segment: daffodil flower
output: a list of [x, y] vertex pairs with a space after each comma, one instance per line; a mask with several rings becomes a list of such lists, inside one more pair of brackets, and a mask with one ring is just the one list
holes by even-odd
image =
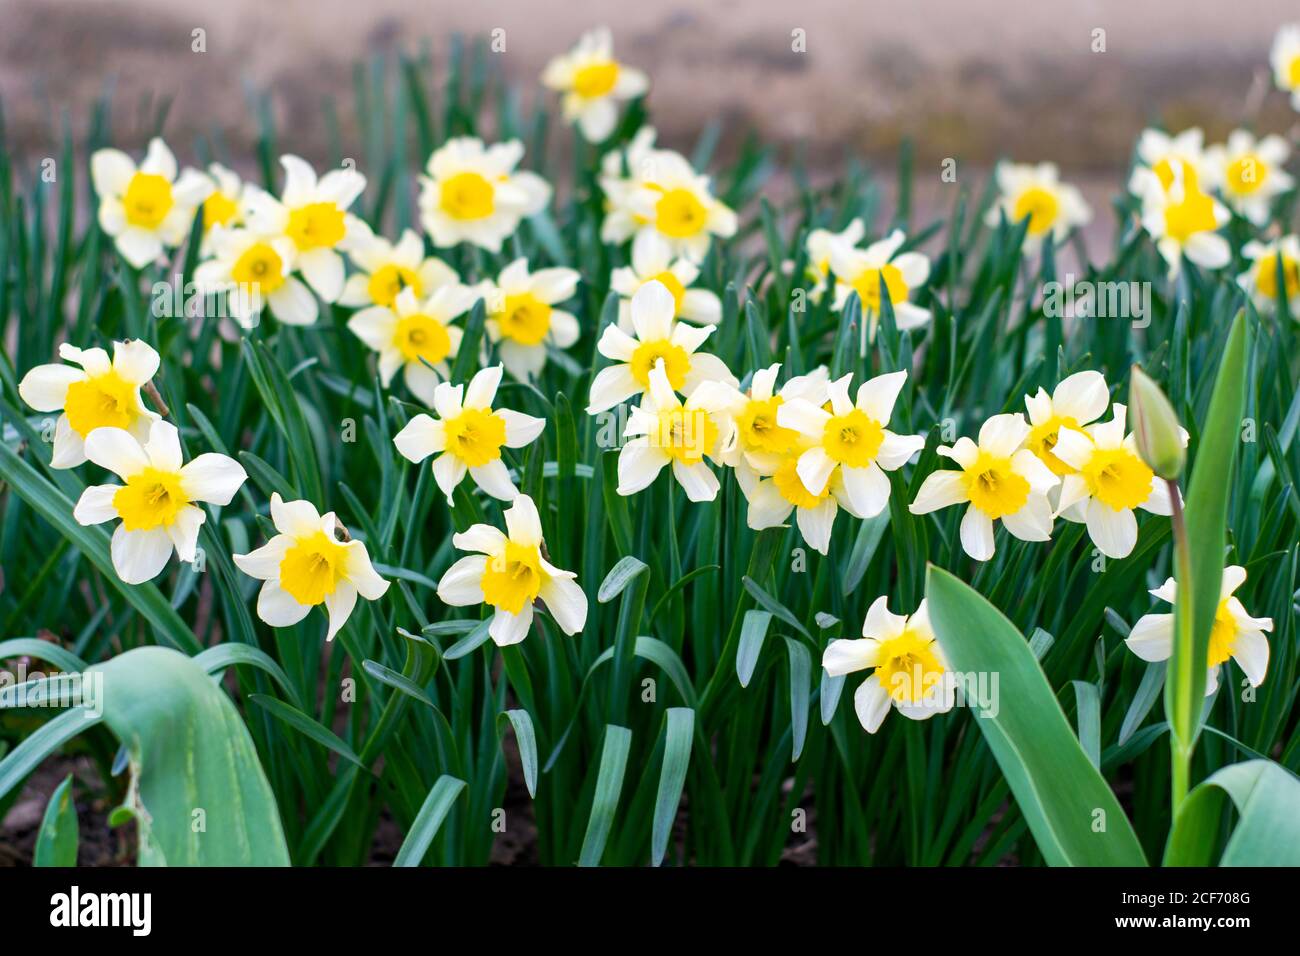
[[126, 153], [115, 149], [99, 149], [91, 156], [91, 177], [99, 201], [98, 221], [104, 232], [113, 238], [118, 251], [133, 268], [140, 269], [159, 259], [165, 250], [179, 247], [187, 238], [198, 208], [212, 190], [212, 184], [201, 172], [187, 168], [178, 175], [176, 159], [161, 138], [150, 140], [145, 158], [138, 167]]
[[640, 127], [629, 142], [623, 147], [606, 152], [601, 159], [600, 188], [605, 197], [606, 210], [601, 229], [601, 242], [619, 245], [633, 237], [645, 223], [632, 214], [628, 199], [642, 185], [653, 186], [653, 181], [648, 178], [654, 167], [653, 157], [661, 151], [655, 149], [656, 129], [646, 125]]
[[1172, 136], [1159, 129], [1146, 129], [1140, 135], [1136, 149], [1139, 162], [1130, 176], [1129, 191], [1139, 198], [1145, 197], [1150, 190], [1157, 189], [1169, 192], [1178, 181], [1198, 190], [1204, 188], [1209, 172], [1204, 146], [1204, 136], [1201, 128], [1193, 127]]
[[1291, 103], [1294, 109], [1300, 110], [1300, 24], [1286, 24], [1279, 30], [1271, 49], [1270, 60], [1277, 88], [1291, 94]]
[[1013, 225], [1029, 220], [1022, 250], [1031, 255], [1037, 252], [1049, 232], [1058, 246], [1073, 229], [1090, 221], [1091, 211], [1076, 187], [1060, 182], [1058, 168], [1052, 163], [1022, 164], [1003, 162], [998, 165], [995, 175], [1000, 194], [998, 202], [987, 213], [986, 224], [995, 228], [1003, 216]]
[[[1108, 557], [1123, 558], [1131, 553], [1136, 543], [1138, 530], [1134, 509], [1139, 508], [1155, 514], [1168, 515], [1172, 512], [1168, 485], [1157, 477], [1138, 454], [1134, 436], [1125, 434], [1126, 406], [1116, 403], [1112, 420], [1078, 429], [1062, 427], [1053, 451], [1057, 458], [1075, 471], [1063, 477], [1057, 514], [1075, 522], [1084, 522], [1095, 545]], [[1185, 446], [1187, 438], [1185, 430], [1182, 438]]]
[[700, 327], [674, 321], [675, 299], [663, 282], [649, 281], [634, 294], [631, 305], [631, 318], [634, 334], [630, 335], [614, 324], [607, 325], [597, 345], [597, 352], [617, 363], [600, 370], [592, 382], [587, 412], [596, 415], [645, 391], [649, 386], [651, 370], [662, 361], [669, 386], [688, 397], [704, 382], [719, 381], [736, 388], [739, 382], [718, 357], [696, 351], [717, 327]]
[[173, 551], [184, 562], [194, 561], [199, 531], [206, 514], [195, 502], [226, 506], [248, 477], [239, 463], [224, 455], [206, 452], [185, 465], [176, 426], [164, 421], [154, 421], [143, 445], [132, 433], [117, 427], [97, 427], [84, 441], [87, 459], [119, 476], [126, 484], [87, 486], [74, 508], [74, 519], [84, 526], [120, 519], [111, 539], [111, 558], [117, 574], [125, 583], [138, 584], [152, 579], [162, 571]]
[[359, 271], [348, 277], [339, 300], [340, 305], [358, 308], [373, 306], [393, 306], [399, 294], [405, 289], [410, 288], [418, 300], [426, 299], [443, 286], [460, 284], [460, 278], [450, 266], [436, 257], [425, 257], [423, 241], [413, 230], [406, 229], [396, 243], [375, 235], [363, 221], [358, 221], [355, 238], [349, 238], [348, 256]]
[[573, 572], [554, 567], [547, 560], [539, 515], [531, 497], [520, 494], [505, 512], [506, 534], [487, 524], [474, 524], [468, 531], [453, 535], [453, 544], [460, 550], [476, 552], [453, 563], [438, 583], [438, 597], [450, 606], [467, 606], [486, 603], [495, 609], [488, 633], [499, 647], [524, 641], [532, 624], [534, 603], [539, 598], [563, 632], [572, 636], [584, 628], [589, 603]]
[[576, 270], [565, 268], [548, 268], [529, 273], [527, 258], [519, 258], [509, 264], [499, 275], [495, 283], [489, 281], [481, 284], [478, 290], [487, 305], [486, 329], [489, 339], [497, 345], [497, 353], [507, 372], [522, 382], [540, 375], [546, 364], [548, 346], [561, 349], [568, 348], [576, 343], [582, 331], [574, 314], [555, 307], [574, 296], [581, 275]]
[[895, 615], [888, 610], [886, 597], [880, 596], [871, 604], [864, 621], [862, 639], [832, 641], [825, 650], [822, 663], [824, 669], [832, 678], [868, 669], [872, 672], [854, 694], [855, 711], [864, 729], [874, 735], [892, 707], [909, 719], [920, 720], [949, 711], [955, 704], [955, 685], [950, 676], [950, 668], [930, 625], [925, 599], [911, 616]]
[[[612, 203], [624, 206], [636, 231], [652, 230], [668, 242], [673, 254], [701, 262], [707, 254], [713, 237], [728, 238], [736, 234], [737, 216], [731, 209], [713, 196], [709, 178], [697, 173], [684, 157], [671, 151], [655, 151], [642, 160], [641, 178], [631, 188], [606, 194]], [[623, 242], [629, 235], [613, 240]]]
[[1284, 169], [1290, 155], [1290, 148], [1286, 140], [1276, 135], [1269, 135], [1257, 140], [1248, 130], [1238, 129], [1230, 134], [1225, 145], [1213, 145], [1206, 152], [1206, 161], [1210, 169], [1210, 180], [1231, 207], [1256, 226], [1265, 226], [1270, 218], [1273, 199], [1293, 188], [1295, 180]]
[[1073, 473], [1075, 469], [1059, 459], [1053, 452], [1061, 427], [1079, 429], [1096, 421], [1105, 413], [1110, 400], [1108, 387], [1101, 373], [1094, 371], [1080, 371], [1059, 382], [1050, 397], [1041, 386], [1034, 396], [1024, 396], [1031, 429], [1026, 445], [1055, 475], [1062, 476]]
[[531, 172], [515, 171], [524, 153], [524, 146], [517, 140], [486, 147], [478, 138], [460, 137], [450, 140], [430, 156], [426, 168], [427, 175], [420, 177], [421, 190], [419, 200], [423, 226], [437, 248], [446, 248], [465, 241], [494, 253], [500, 252], [503, 241], [515, 233], [521, 220], [541, 212], [550, 200], [551, 188], [542, 178]]
[[367, 179], [353, 168], [334, 169], [319, 178], [307, 162], [293, 154], [280, 157], [287, 177], [279, 200], [260, 188], [249, 186], [246, 190], [246, 216], [250, 231], [261, 236], [288, 237], [296, 251], [294, 265], [309, 285], [325, 302], [332, 303], [339, 299], [345, 284], [345, 268], [340, 252], [357, 233], [359, 220], [347, 211], [364, 190]]
[[778, 463], [770, 477], [760, 477], [754, 473], [748, 488], [742, 483], [748, 501], [747, 526], [754, 530], [783, 526], [793, 511], [801, 535], [808, 545], [823, 555], [827, 554], [834, 523], [840, 507], [856, 518], [866, 517], [855, 508], [845, 490], [842, 467], [838, 466], [833, 470], [824, 487], [817, 493], [809, 492], [797, 472], [798, 453], [787, 456]]
[[649, 84], [645, 73], [620, 63], [615, 59], [610, 31], [606, 27], [584, 33], [572, 51], [551, 61], [542, 75], [542, 83], [549, 88], [563, 93], [562, 110], [566, 122], [576, 123], [584, 138], [593, 143], [602, 142], [614, 132], [618, 116], [617, 101], [631, 99], [645, 93]]
[[200, 249], [200, 259], [206, 259], [213, 255], [212, 237], [215, 227], [232, 229], [244, 223], [244, 185], [238, 174], [221, 164], [214, 162], [207, 167], [207, 175], [212, 188], [202, 205], [204, 234]]
[[195, 273], [195, 284], [209, 293], [225, 293], [226, 308], [232, 318], [244, 329], [255, 327], [267, 306], [281, 323], [299, 326], [313, 325], [318, 317], [318, 304], [310, 289], [293, 273], [298, 253], [293, 242], [285, 236], [274, 237], [258, 234], [246, 228], [227, 229], [217, 226], [210, 237], [213, 257], [199, 264]]
[[328, 617], [327, 640], [332, 640], [351, 615], [359, 595], [372, 602], [386, 594], [389, 584], [372, 566], [366, 547], [361, 541], [347, 539], [334, 512], [321, 516], [313, 504], [305, 500], [283, 501], [278, 493], [271, 494], [270, 514], [277, 533], [265, 545], [248, 553], [232, 555], [236, 566], [249, 576], [264, 581], [257, 600], [257, 616], [272, 627], [288, 627], [301, 621], [314, 606], [323, 604]]
[[1229, 211], [1217, 200], [1193, 184], [1192, 179], [1178, 176], [1168, 189], [1150, 186], [1143, 197], [1142, 222], [1168, 266], [1169, 278], [1175, 278], [1181, 270], [1183, 257], [1206, 269], [1219, 269], [1229, 265], [1232, 254], [1229, 242], [1216, 232], [1230, 221]]
[[845, 496], [854, 513], [867, 518], [881, 513], [888, 503], [890, 484], [885, 472], [896, 470], [925, 445], [923, 436], [897, 435], [886, 427], [907, 377], [905, 370], [877, 376], [860, 384], [854, 400], [849, 399], [850, 373], [828, 383], [827, 390], [831, 407], [829, 411], [804, 399], [793, 399], [776, 409], [776, 424], [799, 433], [810, 443], [798, 456], [796, 472], [809, 495], [825, 496], [832, 473], [839, 467]]
[[379, 353], [379, 371], [381, 382], [387, 389], [398, 369], [402, 369], [407, 388], [426, 405], [433, 405], [437, 385], [448, 378], [450, 371], [448, 361], [457, 354], [463, 334], [461, 328], [450, 324], [468, 310], [478, 298], [474, 290], [455, 284], [441, 286], [425, 300], [418, 300], [412, 287], [404, 287], [390, 306], [375, 305], [358, 312], [347, 321], [348, 328], [371, 349]]
[[[1242, 566], [1225, 567], [1221, 581], [1220, 596], [1212, 626], [1208, 654], [1209, 671], [1205, 695], [1211, 695], [1218, 688], [1220, 667], [1231, 658], [1240, 666], [1251, 686], [1258, 687], [1264, 682], [1269, 660], [1269, 644], [1264, 632], [1272, 632], [1273, 626], [1272, 618], [1255, 618], [1249, 615], [1234, 593], [1246, 580], [1246, 571]], [[1151, 662], [1165, 661], [1172, 656], [1174, 640], [1174, 614], [1170, 613], [1146, 614], [1135, 622], [1126, 641], [1127, 646], [1141, 659]], [[1152, 595], [1172, 605], [1176, 598], [1176, 581], [1171, 577], [1159, 588], [1149, 591]]]
[[735, 440], [735, 423], [728, 413], [740, 397], [731, 386], [718, 382], [703, 382], [683, 404], [670, 385], [663, 361], [659, 360], [650, 372], [649, 385], [640, 407], [633, 409], [624, 433], [628, 440], [619, 453], [617, 493], [631, 495], [649, 486], [666, 465], [671, 465], [673, 475], [692, 501], [709, 501], [716, 497], [720, 483], [704, 459], [722, 463], [723, 453], [731, 448]]
[[39, 412], [63, 411], [55, 425], [51, 467], [62, 469], [75, 467], [87, 461], [83, 442], [96, 428], [113, 427], [127, 430], [140, 441], [147, 440], [150, 427], [160, 417], [141, 403], [140, 388], [151, 380], [159, 366], [159, 355], [141, 339], [115, 343], [113, 358], [102, 348], [81, 349], [66, 343], [59, 347], [59, 356], [72, 365], [49, 364], [33, 367], [19, 383], [19, 393], [24, 402]]
[[[1300, 321], [1300, 239], [1294, 233], [1272, 242], [1264, 243], [1253, 241], [1247, 243], [1242, 251], [1244, 257], [1250, 261], [1250, 267], [1238, 277], [1238, 284], [1249, 293], [1258, 310], [1270, 314], [1276, 310], [1280, 291], [1284, 288], [1288, 308], [1293, 319]], [[1279, 257], [1281, 262], [1279, 275]]]
[[833, 306], [837, 310], [842, 310], [853, 293], [857, 293], [863, 314], [869, 329], [869, 339], [874, 340], [882, 307], [882, 279], [894, 312], [896, 326], [901, 330], [916, 328], [931, 320], [931, 312], [908, 301], [909, 295], [928, 280], [930, 269], [929, 259], [916, 251], [896, 254], [906, 238], [902, 231], [894, 230], [888, 237], [861, 249], [837, 244], [831, 251], [831, 268], [837, 279]]
[[468, 473], [480, 489], [499, 500], [512, 501], [519, 495], [501, 455], [501, 447], [516, 449], [528, 445], [540, 435], [545, 426], [545, 420], [508, 409], [496, 409], [492, 407], [503, 372], [501, 365], [480, 370], [466, 386], [442, 382], [435, 388], [432, 405], [439, 418], [417, 414], [394, 438], [395, 447], [409, 462], [418, 463], [435, 454], [432, 469], [436, 482], [450, 504], [454, 490]]
[[866, 235], [865, 224], [861, 218], [855, 218], [843, 231], [836, 233], [827, 229], [815, 229], [809, 232], [805, 244], [807, 258], [806, 275], [813, 283], [808, 296], [815, 302], [819, 302], [829, 284], [833, 253], [839, 249], [853, 250]]
[[995, 555], [994, 521], [1001, 520], [1009, 533], [1022, 541], [1048, 541], [1054, 521], [1047, 495], [1061, 480], [1031, 451], [1024, 447], [1031, 430], [1021, 413], [993, 415], [981, 427], [977, 443], [963, 436], [952, 447], [939, 446], [938, 453], [955, 461], [961, 470], [938, 470], [927, 476], [908, 509], [914, 514], [925, 514], [956, 504], [969, 503], [959, 528], [964, 551], [975, 560], [984, 561]]
[[742, 393], [731, 412], [737, 426], [737, 440], [733, 449], [723, 456], [724, 462], [735, 470], [737, 479], [747, 496], [752, 492], [760, 476], [773, 476], [780, 467], [799, 455], [811, 442], [796, 430], [777, 424], [778, 412], [785, 402], [798, 399], [819, 407], [828, 401], [828, 372], [822, 365], [805, 375], [792, 377], [778, 390], [775, 383], [781, 369], [779, 363], [754, 372], [747, 395]]
[[633, 242], [630, 266], [618, 268], [611, 273], [610, 288], [620, 296], [618, 325], [624, 332], [633, 333], [631, 317], [631, 299], [642, 286], [651, 281], [661, 282], [673, 294], [675, 319], [698, 325], [718, 325], [723, 317], [720, 298], [710, 290], [690, 288], [700, 275], [699, 266], [684, 257], [674, 257], [671, 245], [654, 231], [638, 232]]

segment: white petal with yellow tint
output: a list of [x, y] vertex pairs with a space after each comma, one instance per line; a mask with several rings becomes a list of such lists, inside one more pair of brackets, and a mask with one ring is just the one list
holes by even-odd
[[186, 505], [180, 509], [172, 523], [166, 526], [166, 530], [175, 548], [179, 561], [190, 563], [195, 559], [199, 532], [205, 520], [205, 514], [202, 509], [192, 505]]
[[118, 518], [118, 513], [113, 504], [113, 498], [123, 486], [117, 485], [86, 486], [79, 498], [73, 512], [74, 519], [81, 525], [94, 525]]
[[1117, 559], [1127, 557], [1132, 551], [1136, 543], [1138, 532], [1136, 519], [1132, 510], [1126, 509], [1116, 510], [1094, 498], [1088, 502], [1085, 518], [1090, 538], [1102, 553], [1108, 557]]
[[294, 539], [287, 534], [277, 534], [264, 545], [245, 554], [233, 554], [232, 559], [237, 567], [245, 574], [261, 580], [278, 580], [280, 567], [289, 548], [294, 545]]
[[519, 614], [513, 614], [498, 607], [489, 626], [489, 635], [498, 646], [508, 646], [522, 642], [527, 636], [533, 617], [533, 608], [531, 603], [524, 605]]
[[508, 409], [500, 409], [495, 411], [496, 415], [505, 421], [506, 429], [506, 436], [505, 443], [506, 447], [515, 448], [526, 446], [535, 440], [545, 428], [546, 420]]
[[150, 460], [141, 444], [128, 432], [120, 428], [102, 427], [92, 431], [85, 441], [85, 454], [89, 460], [126, 480], [150, 466]]
[[972, 505], [967, 510], [960, 524], [960, 538], [965, 552], [975, 560], [984, 561], [989, 560], [995, 552], [994, 531], [992, 521], [984, 512]]
[[481, 489], [498, 500], [513, 501], [519, 493], [504, 462], [498, 458], [480, 466], [469, 467], [470, 476]]
[[539, 594], [550, 614], [565, 633], [571, 635], [578, 633], [584, 627], [588, 611], [588, 602], [585, 592], [571, 577], [553, 577], [542, 584]]
[[354, 609], [358, 595], [357, 588], [349, 582], [345, 580], [339, 582], [334, 591], [325, 596], [324, 602], [328, 618], [327, 641], [332, 640], [344, 625]]
[[938, 470], [929, 474], [918, 491], [915, 499], [909, 506], [909, 511], [914, 514], [926, 514], [939, 509], [967, 501], [968, 495], [961, 473], [953, 470]]
[[1263, 682], [1267, 672], [1270, 650], [1268, 641], [1263, 632], [1258, 630], [1248, 630], [1237, 633], [1231, 656], [1242, 669], [1251, 685], [1258, 688]]
[[507, 528], [507, 534], [511, 541], [518, 544], [538, 546], [542, 543], [542, 529], [538, 512], [531, 497], [522, 494], [514, 499], [513, 505], [504, 512]]

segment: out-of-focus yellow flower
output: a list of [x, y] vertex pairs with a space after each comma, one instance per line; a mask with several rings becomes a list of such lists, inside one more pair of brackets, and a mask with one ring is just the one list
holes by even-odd
[[1231, 248], [1227, 240], [1216, 232], [1230, 221], [1230, 213], [1218, 200], [1195, 185], [1202, 178], [1177, 174], [1171, 187], [1167, 189], [1153, 178], [1147, 181], [1143, 197], [1142, 222], [1167, 264], [1170, 278], [1176, 277], [1181, 272], [1183, 256], [1205, 269], [1221, 269], [1231, 262]]
[[1041, 386], [1034, 396], [1024, 396], [1031, 430], [1026, 442], [1029, 449], [1056, 475], [1072, 474], [1074, 469], [1052, 453], [1062, 427], [1079, 429], [1094, 422], [1104, 414], [1109, 404], [1109, 390], [1101, 373], [1094, 371], [1083, 371], [1069, 376], [1058, 384], [1050, 396]]
[[204, 234], [199, 257], [206, 259], [213, 255], [212, 238], [215, 226], [230, 229], [244, 225], [244, 185], [238, 174], [221, 164], [213, 162], [206, 168], [212, 190], [202, 204], [204, 220]]
[[728, 238], [736, 233], [737, 219], [733, 211], [713, 196], [709, 178], [696, 172], [684, 157], [672, 151], [651, 149], [643, 142], [635, 155], [628, 150], [629, 177], [606, 177], [601, 180], [610, 207], [602, 228], [602, 240], [618, 244], [645, 230], [653, 231], [668, 243], [673, 254], [701, 262], [707, 254], [713, 237]]
[[698, 265], [683, 257], [674, 257], [671, 245], [655, 232], [647, 230], [638, 233], [633, 242], [630, 266], [615, 269], [611, 276], [611, 289], [622, 297], [619, 306], [619, 327], [625, 332], [632, 333], [631, 299], [642, 286], [651, 281], [660, 281], [672, 293], [675, 304], [674, 318], [698, 325], [718, 325], [723, 317], [720, 298], [710, 290], [691, 288], [701, 272]]
[[1250, 267], [1238, 277], [1238, 284], [1249, 293], [1257, 308], [1269, 314], [1276, 310], [1280, 292], [1284, 291], [1291, 316], [1300, 322], [1300, 238], [1292, 234], [1268, 243], [1254, 241], [1247, 243], [1243, 249], [1243, 256], [1251, 262]]
[[527, 258], [519, 258], [503, 269], [495, 282], [488, 280], [478, 286], [476, 291], [483, 299], [487, 309], [486, 330], [506, 370], [516, 379], [525, 381], [540, 375], [546, 364], [548, 346], [560, 349], [569, 348], [579, 340], [581, 330], [577, 318], [569, 312], [555, 307], [574, 296], [581, 277], [576, 270], [565, 268], [548, 268], [529, 273]]
[[1204, 146], [1204, 136], [1202, 129], [1193, 127], [1174, 135], [1150, 127], [1141, 133], [1137, 146], [1138, 163], [1130, 177], [1129, 192], [1142, 199], [1154, 188], [1170, 192], [1178, 182], [1188, 189], [1201, 190], [1206, 188], [1206, 181], [1210, 178]]
[[1291, 103], [1296, 110], [1300, 110], [1300, 24], [1287, 24], [1280, 29], [1275, 39], [1271, 52], [1270, 60], [1273, 70], [1275, 82], [1278, 88], [1291, 94]]
[[197, 210], [212, 190], [212, 183], [202, 172], [187, 168], [179, 173], [175, 157], [160, 137], [150, 141], [145, 158], [138, 167], [126, 153], [115, 149], [100, 149], [91, 156], [92, 181], [99, 200], [98, 221], [105, 233], [112, 237], [118, 250], [130, 265], [138, 270], [159, 259], [165, 250], [179, 247], [187, 238]]
[[1060, 182], [1058, 168], [1052, 163], [1035, 164], [998, 163], [996, 179], [1000, 193], [999, 200], [986, 216], [986, 224], [996, 226], [1003, 215], [1012, 225], [1029, 221], [1022, 250], [1031, 254], [1037, 252], [1049, 232], [1058, 246], [1073, 229], [1090, 221], [1092, 214], [1077, 187]]
[[461, 137], [450, 140], [430, 156], [426, 166], [427, 175], [420, 177], [421, 189], [419, 203], [423, 225], [436, 247], [445, 248], [466, 242], [493, 252], [500, 252], [503, 241], [514, 233], [522, 219], [540, 213], [550, 200], [552, 189], [538, 174], [515, 170], [524, 154], [524, 145], [517, 140], [486, 147], [479, 138]]
[[909, 296], [929, 279], [930, 261], [923, 254], [913, 251], [897, 253], [907, 238], [901, 230], [894, 230], [888, 237], [859, 250], [839, 243], [831, 249], [831, 268], [836, 278], [834, 309], [842, 310], [851, 295], [857, 292], [870, 340], [874, 340], [882, 308], [882, 280], [893, 309], [896, 326], [901, 330], [916, 328], [931, 320], [931, 312], [909, 301]]
[[614, 57], [612, 37], [607, 27], [584, 33], [573, 50], [552, 60], [547, 66], [542, 76], [542, 84], [563, 94], [562, 109], [567, 122], [576, 123], [584, 138], [593, 143], [602, 142], [614, 132], [618, 116], [617, 101], [631, 99], [645, 93], [649, 81], [644, 73], [621, 63]]
[[1226, 144], [1212, 146], [1205, 152], [1210, 181], [1232, 208], [1257, 226], [1266, 225], [1270, 218], [1273, 199], [1292, 188], [1294, 180], [1283, 168], [1290, 155], [1290, 148], [1284, 139], [1276, 135], [1269, 135], [1257, 140], [1249, 131], [1238, 129], [1230, 134]]
[[289, 238], [295, 249], [293, 266], [324, 301], [332, 303], [338, 300], [344, 288], [345, 270], [340, 250], [360, 234], [359, 220], [347, 211], [365, 189], [366, 177], [352, 168], [334, 169], [319, 178], [309, 164], [297, 156], [285, 155], [280, 158], [287, 177], [279, 199], [252, 184], [245, 188], [245, 214], [250, 232], [260, 237]]
[[827, 229], [814, 229], [809, 233], [805, 243], [807, 259], [806, 276], [813, 284], [808, 296], [815, 302], [819, 302], [829, 284], [833, 253], [838, 249], [855, 249], [866, 235], [865, 223], [859, 218], [855, 218], [843, 231], [836, 233]]
[[315, 324], [320, 310], [316, 298], [304, 283], [293, 273], [298, 257], [294, 243], [286, 236], [268, 236], [256, 233], [247, 228], [227, 229], [217, 226], [210, 237], [212, 258], [200, 263], [195, 272], [195, 283], [207, 293], [226, 293], [226, 310], [241, 327], [249, 330], [257, 324], [264, 309], [269, 306], [278, 320], [286, 324], [302, 326]]
[[407, 228], [396, 243], [374, 234], [364, 222], [358, 220], [355, 239], [349, 240], [348, 255], [358, 271], [348, 276], [338, 304], [357, 308], [369, 306], [392, 306], [402, 291], [409, 287], [417, 299], [426, 299], [443, 286], [460, 284], [459, 275], [438, 257], [425, 257], [423, 243], [418, 234]]

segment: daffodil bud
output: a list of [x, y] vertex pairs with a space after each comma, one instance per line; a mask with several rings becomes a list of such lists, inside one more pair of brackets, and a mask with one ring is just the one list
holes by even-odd
[[1167, 480], [1176, 479], [1182, 472], [1186, 458], [1184, 431], [1168, 398], [1154, 381], [1135, 365], [1131, 371], [1129, 399], [1129, 414], [1139, 455], [1156, 475]]

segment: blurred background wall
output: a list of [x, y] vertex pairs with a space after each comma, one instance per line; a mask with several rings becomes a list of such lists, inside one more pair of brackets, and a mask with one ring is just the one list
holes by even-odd
[[[532, 102], [544, 63], [594, 24], [613, 27], [618, 55], [651, 73], [649, 107], [664, 144], [688, 149], [709, 119], [726, 120], [723, 153], [750, 129], [779, 144], [805, 142], [814, 167], [834, 170], [849, 153], [891, 167], [900, 141], [910, 137], [923, 164], [953, 155], [982, 169], [1003, 155], [1022, 160], [1054, 159], [1091, 192], [1116, 188], [1138, 130], [1159, 119], [1176, 128], [1199, 123], [1215, 138], [1249, 117], [1260, 129], [1285, 131], [1297, 118], [1267, 75], [1268, 49], [1279, 24], [1300, 18], [1295, 0], [978, 0], [830, 2], [826, 0], [642, 0], [609, 4], [586, 0], [250, 0], [0, 0], [0, 91], [12, 145], [24, 154], [51, 155], [61, 111], [68, 110], [75, 130], [84, 129], [92, 103], [112, 83], [116, 138], [129, 145], [143, 137], [142, 104], [161, 93], [173, 97], [166, 133], [184, 162], [193, 159], [185, 144], [196, 134], [218, 132], [233, 154], [251, 154], [250, 89], [269, 89], [285, 147], [319, 157], [327, 137], [320, 102], [337, 97], [347, 137], [354, 63], [375, 52], [414, 51], [427, 42], [435, 55], [435, 82], [442, 82], [449, 36], [505, 30], [506, 51], [493, 56], [494, 66]], [[205, 30], [206, 53], [192, 52], [192, 30]], [[795, 30], [802, 30], [807, 52], [793, 52]], [[1104, 31], [1105, 52], [1094, 52], [1099, 30]]]

